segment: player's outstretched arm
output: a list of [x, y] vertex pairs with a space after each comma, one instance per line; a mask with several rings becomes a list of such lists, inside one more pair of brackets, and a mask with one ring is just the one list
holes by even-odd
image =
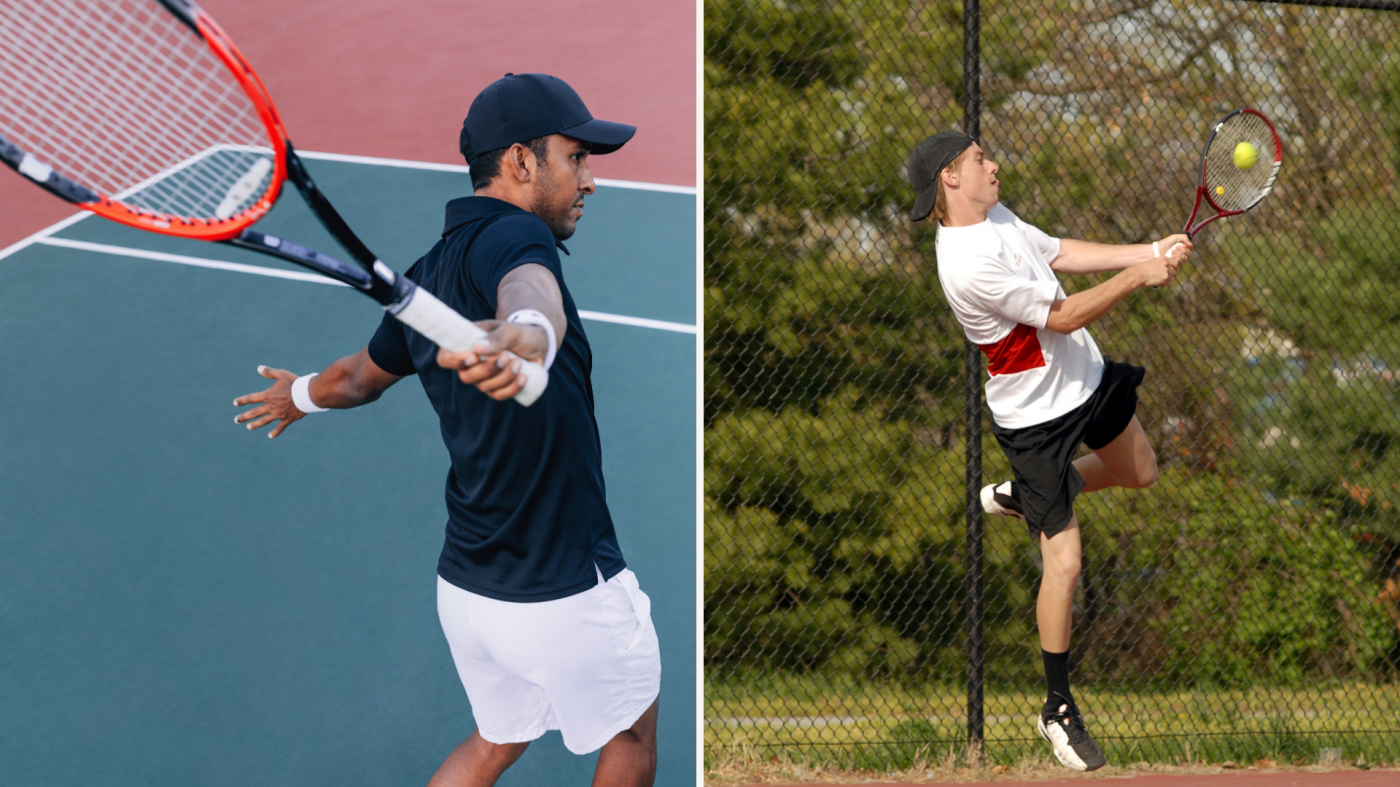
[[[520, 372], [520, 361], [502, 353], [508, 352], [539, 364], [562, 345], [567, 328], [561, 292], [553, 273], [543, 265], [529, 263], [514, 268], [502, 279], [497, 291], [497, 320], [477, 322], [488, 334], [486, 338], [477, 342], [472, 351], [456, 353], [440, 348], [437, 359], [440, 366], [457, 371], [461, 382], [472, 385], [498, 401], [509, 400], [523, 389], [526, 379]], [[549, 333], [544, 327], [528, 323], [506, 321], [510, 316], [526, 310], [538, 311], [553, 327], [555, 341], [553, 349], [549, 345]]]
[[[328, 409], [346, 409], [375, 401], [391, 386], [403, 378], [381, 370], [371, 359], [366, 348], [353, 355], [339, 359], [309, 382], [308, 393], [313, 404]], [[293, 402], [291, 387], [298, 375], [288, 371], [260, 365], [257, 372], [275, 383], [263, 391], [242, 396], [234, 400], [234, 406], [260, 405], [236, 416], [235, 423], [246, 423], [249, 430], [255, 430], [275, 421], [281, 422], [268, 434], [269, 438], [276, 438], [291, 424], [305, 415]]]
[[1065, 334], [1071, 333], [1090, 324], [1104, 315], [1128, 295], [1143, 287], [1159, 287], [1170, 281], [1184, 257], [1178, 254], [1171, 257], [1165, 255], [1141, 263], [1122, 271], [1106, 282], [1053, 303], [1046, 321], [1046, 328]]
[[1071, 239], [1061, 239], [1060, 252], [1050, 266], [1057, 272], [1072, 274], [1088, 274], [1123, 270], [1170, 254], [1178, 264], [1190, 256], [1194, 246], [1186, 234], [1174, 234], [1154, 243], [1122, 245], [1101, 244]]

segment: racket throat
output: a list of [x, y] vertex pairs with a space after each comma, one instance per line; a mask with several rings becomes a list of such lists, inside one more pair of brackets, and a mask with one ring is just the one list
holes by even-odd
[[[374, 288], [375, 278], [365, 271], [317, 251], [285, 239], [250, 229], [227, 241], [232, 245], [276, 256], [368, 293]], [[387, 285], [383, 285], [383, 289], [393, 289]]]
[[330, 234], [366, 269], [371, 269], [379, 260], [355, 234], [323, 193], [315, 184], [300, 158], [296, 155], [291, 143], [287, 141], [285, 151], [287, 178], [294, 184], [305, 200], [313, 208], [313, 212]]

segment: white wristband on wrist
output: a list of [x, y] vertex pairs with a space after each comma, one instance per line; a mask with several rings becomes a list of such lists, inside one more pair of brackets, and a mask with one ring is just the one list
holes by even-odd
[[293, 402], [296, 407], [304, 413], [326, 412], [329, 408], [320, 407], [314, 404], [309, 393], [309, 384], [312, 378], [317, 377], [317, 372], [296, 378], [291, 387]]
[[1154, 241], [1152, 244], [1154, 254], [1154, 258], [1159, 258], [1161, 255], [1159, 245], [1159, 241]]
[[531, 309], [521, 309], [513, 313], [507, 318], [507, 322], [536, 325], [543, 328], [547, 334], [548, 344], [546, 355], [541, 367], [548, 371], [555, 359], [557, 350], [557, 341], [555, 329], [549, 319], [541, 312]]

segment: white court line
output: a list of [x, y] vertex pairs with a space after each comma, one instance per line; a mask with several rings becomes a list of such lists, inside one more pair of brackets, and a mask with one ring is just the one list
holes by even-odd
[[697, 327], [693, 325], [598, 312], [579, 310], [578, 315], [583, 319], [627, 325], [631, 326], [693, 334], [697, 334]]
[[[25, 245], [38, 244], [111, 255], [136, 258], [285, 279], [340, 286], [349, 286], [340, 282], [314, 273], [285, 270], [252, 265], [225, 262], [118, 246], [57, 238], [32, 236], [21, 243]], [[695, 334], [698, 329], [693, 325], [599, 312], [579, 310], [579, 318], [591, 320], [659, 330]], [[84, 213], [70, 219], [69, 223], [90, 214]], [[56, 232], [62, 226], [56, 225], [49, 229]], [[7, 248], [0, 256], [10, 253]]]
[[[303, 158], [313, 160], [321, 160], [377, 166], [387, 166], [414, 169], [461, 173], [469, 173], [469, 167], [462, 165], [442, 164], [438, 163], [307, 151], [298, 150], [297, 155]], [[599, 185], [622, 188], [692, 195], [698, 194], [696, 187], [599, 178], [594, 181]]]
[[[450, 172], [469, 173], [469, 168], [464, 165], [454, 165], [405, 160], [308, 151], [296, 151], [300, 157], [313, 160], [323, 160], [357, 164]], [[38, 241], [60, 231], [92, 214], [85, 210], [0, 250], [0, 261]], [[596, 183], [607, 186], [670, 193], [697, 195], [696, 187], [607, 179], [595, 179]]]
[[64, 239], [46, 237], [34, 241], [39, 244], [119, 256], [139, 258], [206, 268], [340, 286], [349, 286], [318, 274], [284, 270], [251, 265], [216, 261], [182, 255], [177, 255], [138, 249]]

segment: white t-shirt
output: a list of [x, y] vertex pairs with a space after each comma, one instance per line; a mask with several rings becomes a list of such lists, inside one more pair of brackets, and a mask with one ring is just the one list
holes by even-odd
[[1085, 328], [1066, 335], [1045, 328], [1052, 303], [1067, 298], [1050, 265], [1060, 253], [1060, 241], [1022, 221], [1000, 203], [989, 212], [987, 222], [965, 227], [938, 226], [936, 244], [938, 272], [944, 292], [969, 340], [979, 345], [988, 357], [987, 401], [996, 423], [1006, 429], [1018, 429], [1049, 421], [1084, 404], [1098, 387], [1104, 368], [1101, 353]]

